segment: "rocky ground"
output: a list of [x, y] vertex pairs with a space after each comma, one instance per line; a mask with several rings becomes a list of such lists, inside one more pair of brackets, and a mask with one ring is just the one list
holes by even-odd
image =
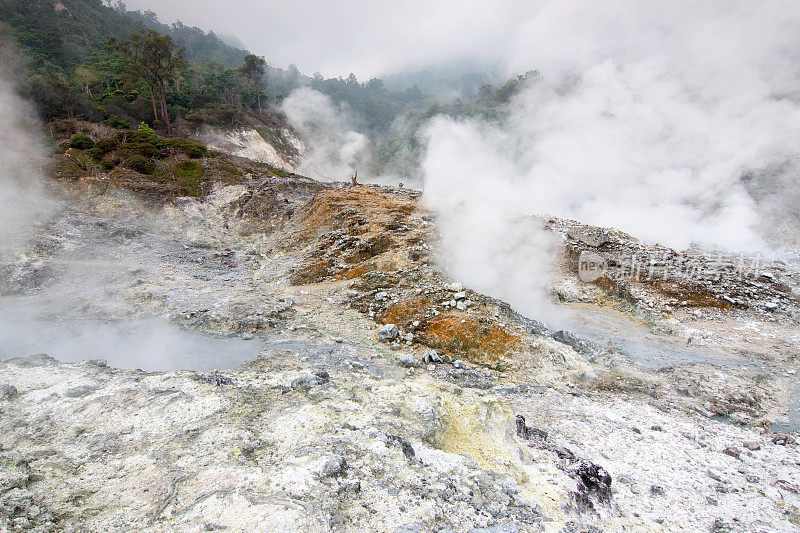
[[[125, 350], [133, 337], [109, 335], [100, 351], [64, 361], [17, 348], [0, 351], [0, 450], [0, 527], [7, 530], [454, 531], [800, 531], [800, 451], [797, 445], [798, 274], [791, 260], [752, 264], [695, 250], [683, 253], [645, 245], [620, 232], [554, 219], [521, 221], [554, 233], [563, 244], [554, 266], [553, 299], [573, 317], [568, 330], [521, 316], [506, 304], [449, 279], [436, 260], [436, 215], [425, 209], [416, 191], [320, 183], [296, 176], [277, 176], [248, 163], [247, 175], [221, 183], [206, 197], [163, 200], [126, 190], [99, 177], [60, 184], [63, 208], [40, 228], [31, 246], [4, 260], [2, 282], [6, 345], [31, 323], [84, 321], [120, 329], [154, 320], [203, 339], [234, 343], [212, 353], [212, 367], [163, 360], [154, 346]], [[228, 355], [243, 346], [257, 353], [245, 363]], [[626, 271], [633, 259], [660, 270]], [[581, 262], [599, 265], [587, 274]]]

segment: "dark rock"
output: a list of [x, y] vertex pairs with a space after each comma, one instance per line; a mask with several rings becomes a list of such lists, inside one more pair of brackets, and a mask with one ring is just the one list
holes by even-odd
[[357, 482], [343, 484], [338, 488], [337, 493], [341, 495], [349, 493], [356, 494], [361, 491], [361, 485], [360, 481], [355, 481]]
[[396, 360], [399, 366], [410, 368], [419, 366], [419, 364], [415, 358], [413, 354], [407, 353], [403, 353], [397, 356]]
[[343, 475], [347, 467], [347, 462], [345, 458], [337, 455], [330, 458], [324, 465], [321, 472], [322, 477], [334, 477]]
[[716, 518], [709, 531], [712, 533], [732, 533], [735, 531], [733, 525], [722, 518]]
[[723, 452], [724, 453], [730, 456], [738, 459], [740, 457], [740, 453], [741, 453], [739, 449], [733, 446], [729, 446], [724, 449]]
[[553, 339], [563, 344], [570, 346], [577, 352], [586, 355], [593, 355], [598, 354], [601, 350], [595, 343], [581, 338], [569, 331], [565, 330], [560, 330], [552, 334]]
[[800, 488], [786, 480], [780, 479], [774, 484], [779, 488], [794, 494], [800, 494]]
[[199, 381], [209, 383], [219, 387], [229, 385], [233, 383], [233, 379], [229, 377], [223, 375], [215, 371], [210, 373], [199, 373], [195, 375], [195, 379]]
[[19, 393], [15, 387], [9, 384], [0, 384], [0, 401], [8, 401], [13, 399], [17, 397]]
[[551, 332], [547, 326], [543, 323], [535, 320], [528, 320], [527, 324], [531, 333], [538, 336], [544, 336], [542, 337], [550, 336]]
[[450, 381], [464, 387], [474, 388], [484, 390], [490, 389], [493, 385], [497, 378], [490, 373], [483, 370], [477, 370], [458, 368], [454, 368], [447, 371], [446, 378]]
[[394, 324], [386, 324], [380, 329], [378, 334], [380, 339], [386, 341], [390, 341], [395, 340], [399, 336], [399, 332], [398, 327]]
[[291, 382], [291, 389], [303, 391], [309, 391], [312, 387], [330, 382], [330, 378], [329, 373], [325, 370], [316, 370], [310, 375], [302, 376], [295, 379]]
[[784, 433], [776, 433], [772, 436], [771, 440], [773, 444], [780, 445], [784, 446], [796, 443], [796, 439], [791, 435]]
[[448, 354], [441, 355], [435, 350], [427, 350], [423, 355], [423, 361], [425, 364], [440, 363], [447, 363], [451, 362], [451, 358]]
[[517, 436], [526, 440], [537, 439], [546, 440], [548, 437], [548, 433], [544, 430], [532, 427], [526, 425], [525, 418], [521, 415], [516, 415], [516, 430]]
[[49, 366], [58, 364], [58, 361], [54, 358], [46, 354], [37, 354], [26, 357], [14, 358], [7, 361], [22, 367], [30, 367]]
[[297, 378], [292, 381], [290, 387], [295, 390], [300, 390], [307, 391], [318, 382], [315, 377], [308, 375], [310, 376], [302, 376]]
[[582, 512], [595, 509], [592, 500], [594, 498], [599, 502], [605, 504], [609, 503], [611, 498], [611, 488], [612, 478], [602, 467], [586, 460], [580, 460], [567, 469], [567, 473], [577, 481], [577, 490], [571, 494], [574, 503], [578, 511]]
[[415, 460], [415, 452], [412, 445], [406, 440], [398, 436], [392, 435], [388, 436], [387, 445], [395, 444], [399, 446], [404, 455], [410, 460]]
[[659, 425], [652, 425], [650, 429], [653, 431], [663, 431], [662, 427]]
[[652, 485], [650, 488], [650, 494], [654, 496], [662, 496], [665, 494], [665, 490], [663, 487], [656, 485]]

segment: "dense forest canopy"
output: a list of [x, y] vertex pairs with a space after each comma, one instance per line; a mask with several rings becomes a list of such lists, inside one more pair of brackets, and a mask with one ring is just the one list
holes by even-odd
[[[23, 94], [37, 105], [43, 119], [75, 118], [104, 123], [119, 128], [135, 128], [144, 122], [164, 134], [189, 131], [199, 125], [285, 127], [285, 122], [279, 110], [281, 101], [298, 87], [307, 86], [328, 96], [334, 104], [345, 111], [356, 127], [367, 134], [374, 146], [376, 172], [389, 167], [402, 174], [402, 166], [412, 165], [419, 155], [418, 129], [425, 120], [437, 114], [499, 120], [505, 105], [523, 82], [532, 78], [531, 73], [517, 77], [498, 87], [486, 82], [487, 77], [478, 75], [450, 76], [439, 83], [428, 73], [393, 76], [390, 86], [378, 77], [361, 82], [354, 75], [326, 78], [317, 73], [309, 77], [292, 64], [283, 69], [269, 64], [269, 59], [230, 45], [213, 33], [178, 22], [168, 25], [161, 23], [152, 11], [128, 11], [123, 2], [108, 0], [0, 0], [0, 42], [15, 49], [13, 55], [21, 64]], [[446, 99], [420, 89], [417, 80], [427, 89], [442, 88], [451, 94]]]

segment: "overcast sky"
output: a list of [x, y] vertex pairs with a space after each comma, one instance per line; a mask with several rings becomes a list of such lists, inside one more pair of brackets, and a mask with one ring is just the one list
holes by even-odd
[[285, 66], [293, 62], [305, 73], [321, 72], [326, 75], [345, 75], [354, 71], [361, 79], [408, 69], [418, 69], [445, 63], [468, 61], [483, 64], [501, 60], [519, 31], [522, 21], [533, 14], [535, 2], [520, 0], [496, 0], [492, 2], [467, 2], [452, 0], [349, 0], [334, 2], [327, 0], [302, 0], [293, 2], [270, 0], [125, 0], [129, 9], [151, 10], [157, 13], [162, 22], [170, 23], [176, 20], [224, 35], [236, 35], [249, 50], [266, 57], [272, 65]]

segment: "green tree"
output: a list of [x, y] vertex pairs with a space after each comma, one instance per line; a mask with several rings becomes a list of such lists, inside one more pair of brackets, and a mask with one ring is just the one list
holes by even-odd
[[96, 71], [90, 67], [86, 66], [78, 66], [73, 72], [73, 78], [84, 90], [87, 96], [92, 97], [91, 86], [98, 78]]
[[251, 54], [245, 56], [243, 65], [239, 69], [241, 73], [253, 87], [256, 91], [257, 97], [259, 116], [262, 116], [261, 99], [261, 87], [263, 78], [265, 71], [266, 62], [264, 58]]
[[158, 114], [156, 108], [156, 95], [160, 104], [161, 120], [165, 126], [167, 134], [171, 133], [170, 124], [166, 101], [166, 82], [174, 76], [177, 71], [185, 66], [184, 49], [176, 45], [170, 36], [161, 34], [153, 30], [147, 29], [135, 33], [128, 39], [111, 38], [107, 47], [120, 56], [122, 62], [123, 70], [131, 77], [145, 80], [150, 89], [154, 118], [158, 120]]

